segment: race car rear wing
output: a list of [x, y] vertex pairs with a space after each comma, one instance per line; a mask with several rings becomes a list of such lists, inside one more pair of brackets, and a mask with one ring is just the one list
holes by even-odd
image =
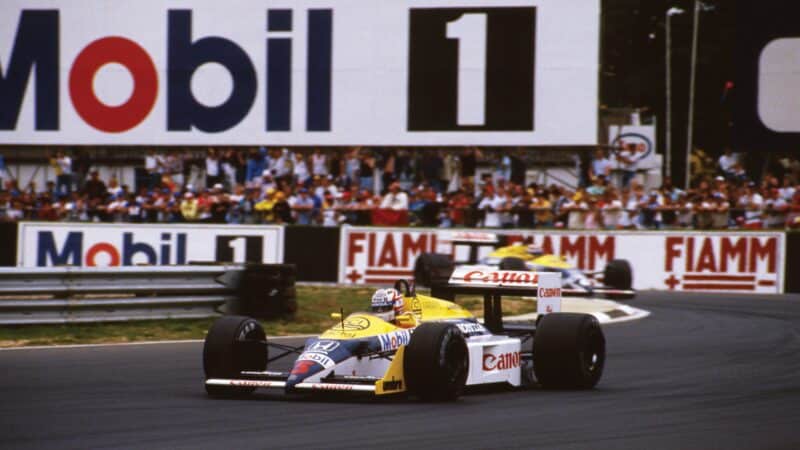
[[561, 279], [560, 274], [552, 272], [540, 272], [496, 270], [481, 266], [461, 266], [454, 270], [447, 284], [432, 287], [432, 296], [440, 298], [455, 300], [455, 295], [482, 295], [484, 299], [484, 324], [491, 331], [497, 333], [503, 330], [502, 296], [518, 296], [535, 297], [537, 301], [537, 313], [542, 314], [561, 311]]
[[453, 247], [460, 246], [466, 246], [469, 250], [467, 261], [460, 261], [457, 263], [472, 264], [476, 264], [479, 259], [479, 248], [486, 247], [496, 248], [506, 243], [506, 237], [494, 233], [469, 231], [471, 232], [457, 232], [453, 233], [450, 242]]

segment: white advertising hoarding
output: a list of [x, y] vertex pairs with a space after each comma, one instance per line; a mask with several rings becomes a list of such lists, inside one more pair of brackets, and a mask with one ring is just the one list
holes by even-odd
[[[611, 125], [609, 128], [609, 144], [618, 151], [628, 145], [635, 145], [637, 149], [635, 156], [635, 169], [643, 170], [657, 168], [661, 168], [661, 161], [656, 152], [656, 132], [655, 125]], [[612, 160], [617, 163], [616, 168], [620, 168], [624, 167], [621, 162], [616, 159], [616, 152], [612, 156]]]
[[[614, 259], [627, 259], [633, 267], [634, 289], [698, 291], [780, 293], [784, 290], [785, 236], [781, 232], [606, 232], [573, 232], [506, 230], [497, 230], [496, 233], [508, 236], [509, 243], [530, 238], [542, 246], [546, 253], [560, 254], [570, 263], [587, 271], [602, 271], [607, 263]], [[392, 284], [396, 279], [413, 277], [414, 260], [422, 252], [433, 252], [455, 255], [455, 260], [467, 260], [468, 248], [462, 245], [454, 247], [452, 240], [465, 232], [435, 229], [354, 227], [343, 227], [340, 240], [339, 282], [349, 284]], [[489, 245], [482, 248], [480, 256], [487, 256], [493, 248]], [[477, 233], [485, 230], [468, 230]]]
[[597, 143], [599, 0], [403, 0], [381, 1], [349, 0], [167, 0], [163, 1], [41, 0], [6, 0], [0, 20], [0, 144], [397, 145], [589, 145]]
[[18, 228], [17, 266], [24, 267], [73, 266], [77, 267], [92, 266], [172, 265], [198, 262], [269, 263], [283, 263], [283, 226], [188, 225], [174, 224], [152, 225], [130, 224], [100, 224], [21, 222]]

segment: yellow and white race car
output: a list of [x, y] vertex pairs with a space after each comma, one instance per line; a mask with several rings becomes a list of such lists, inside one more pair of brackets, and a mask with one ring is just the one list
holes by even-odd
[[[517, 387], [539, 385], [545, 388], [590, 389], [601, 379], [605, 358], [605, 338], [597, 320], [593, 315], [556, 312], [560, 303], [560, 281], [556, 274], [490, 270], [466, 267], [455, 271], [446, 289], [440, 286], [438, 291], [451, 298], [463, 294], [484, 295], [484, 322], [480, 323], [469, 311], [451, 301], [415, 293], [405, 281], [396, 283], [395, 288], [402, 292], [408, 311], [392, 324], [371, 313], [361, 312], [337, 318], [337, 323], [317, 337], [309, 339], [302, 347], [292, 348], [268, 342], [262, 327], [255, 319], [238, 316], [225, 316], [215, 322], [206, 337], [203, 354], [206, 391], [213, 396], [238, 396], [262, 388], [281, 388], [288, 394], [305, 391], [363, 392], [377, 395], [410, 394], [424, 400], [454, 400], [469, 386], [502, 383]], [[502, 295], [539, 296], [540, 320], [535, 324], [522, 325], [503, 323], [501, 301]], [[288, 372], [270, 371], [269, 363], [294, 352], [299, 355]], [[280, 354], [270, 358], [269, 348], [280, 350]]]
[[[453, 245], [465, 245], [470, 247], [469, 259], [461, 263], [454, 262], [450, 256], [445, 254], [423, 253], [416, 259], [414, 273], [415, 281], [418, 285], [432, 287], [447, 280], [454, 269], [461, 264], [486, 266], [502, 270], [509, 270], [560, 273], [562, 280], [562, 294], [574, 296], [603, 296], [616, 299], [629, 299], [635, 297], [633, 286], [633, 273], [628, 260], [618, 259], [610, 261], [602, 272], [586, 272], [568, 263], [561, 255], [544, 254], [540, 247], [520, 243], [504, 246], [498, 246], [498, 239], [491, 239], [492, 234], [487, 233], [479, 239], [474, 238], [458, 240], [453, 240]], [[495, 249], [484, 258], [478, 258], [478, 247], [490, 246]]]

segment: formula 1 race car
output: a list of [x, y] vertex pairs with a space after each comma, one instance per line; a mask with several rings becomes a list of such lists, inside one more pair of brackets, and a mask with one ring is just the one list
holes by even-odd
[[[447, 291], [439, 291], [452, 298], [461, 294], [484, 295], [484, 321], [483, 325], [467, 310], [449, 300], [418, 294], [404, 280], [395, 283], [410, 311], [398, 317], [398, 325], [387, 322], [372, 314], [361, 312], [338, 318], [337, 323], [319, 336], [307, 340], [304, 346], [295, 348], [268, 342], [263, 329], [255, 319], [226, 315], [215, 322], [206, 336], [203, 354], [206, 391], [213, 396], [236, 396], [253, 392], [257, 388], [278, 388], [290, 393], [305, 391], [351, 391], [377, 394], [413, 394], [422, 400], [455, 400], [467, 386], [503, 383], [518, 387], [538, 384], [544, 388], [591, 389], [600, 381], [605, 361], [605, 339], [598, 321], [593, 315], [558, 312], [560, 301], [560, 281], [557, 274], [507, 271], [487, 271], [465, 268], [455, 272]], [[501, 301], [503, 295], [538, 296], [541, 316], [536, 325], [503, 323]], [[292, 353], [299, 354], [289, 372], [269, 371], [269, 363]], [[272, 357], [269, 348], [280, 350], [279, 354]], [[522, 346], [532, 338], [532, 345]]]
[[[602, 272], [586, 272], [570, 264], [561, 256], [532, 251], [530, 246], [520, 243], [501, 246], [499, 237], [492, 233], [473, 233], [462, 236], [456, 235], [452, 242], [454, 248], [460, 245], [469, 247], [469, 258], [462, 262], [454, 262], [450, 255], [430, 253], [424, 253], [418, 256], [415, 262], [414, 273], [415, 283], [420, 286], [431, 287], [437, 284], [445, 283], [456, 266], [463, 264], [484, 266], [502, 270], [546, 272], [558, 272], [562, 278], [562, 294], [569, 296], [603, 296], [614, 299], [630, 299], [636, 297], [633, 288], [633, 273], [628, 260], [616, 259], [609, 262]], [[493, 250], [487, 257], [479, 258], [479, 247], [491, 246]]]

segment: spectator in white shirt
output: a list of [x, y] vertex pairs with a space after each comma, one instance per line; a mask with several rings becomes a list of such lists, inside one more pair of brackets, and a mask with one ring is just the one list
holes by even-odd
[[274, 177], [269, 169], [265, 169], [262, 173], [262, 178], [255, 179], [251, 182], [251, 186], [259, 189], [261, 193], [261, 197], [264, 197], [270, 189], [275, 189], [277, 185], [274, 180]]
[[617, 160], [619, 161], [622, 172], [622, 187], [625, 188], [629, 186], [631, 180], [635, 177], [639, 160], [644, 151], [644, 144], [627, 143], [623, 148], [616, 156]]
[[783, 179], [782, 186], [779, 190], [780, 197], [784, 199], [787, 203], [791, 202], [796, 190], [791, 176], [792, 175], [786, 174]]
[[18, 221], [24, 219], [24, 212], [22, 203], [18, 201], [12, 201], [10, 207], [6, 209], [5, 215], [5, 219], [12, 221]]
[[183, 186], [185, 182], [185, 178], [183, 173], [184, 165], [184, 160], [183, 155], [176, 150], [170, 150], [168, 154], [165, 156], [163, 165], [164, 169], [164, 173], [168, 174], [175, 183], [179, 186]]
[[61, 150], [59, 150], [54, 161], [57, 176], [56, 179], [56, 189], [59, 194], [67, 194], [71, 193], [72, 189], [73, 174], [72, 171], [72, 159]]
[[611, 171], [613, 165], [610, 160], [606, 156], [604, 150], [598, 148], [595, 152], [594, 158], [591, 163], [590, 172], [590, 178], [593, 179], [598, 176], [605, 176], [606, 179], [609, 179]]
[[119, 184], [118, 180], [116, 176], [112, 175], [107, 186], [107, 192], [111, 195], [116, 197], [121, 195], [123, 193], [123, 189]]
[[603, 223], [606, 229], [614, 229], [621, 226], [622, 223], [625, 223], [625, 219], [622, 216], [626, 214], [623, 210], [623, 204], [615, 188], [611, 188], [604, 193], [604, 200], [602, 208], [603, 214]]
[[316, 176], [317, 175], [325, 177], [329, 176], [329, 171], [327, 163], [327, 155], [323, 154], [319, 148], [316, 148], [311, 156], [312, 168], [312, 174]]
[[347, 153], [343, 162], [343, 168], [345, 173], [350, 180], [356, 180], [360, 166], [360, 161], [358, 155], [361, 147], [352, 147]]
[[339, 198], [340, 193], [338, 187], [331, 182], [332, 176], [328, 175], [326, 176], [314, 175], [314, 184], [313, 193], [319, 198], [324, 198], [325, 194], [330, 194], [335, 198]]
[[288, 154], [288, 149], [285, 148], [281, 149], [274, 148], [270, 153], [269, 164], [269, 168], [274, 177], [278, 179], [289, 177], [291, 174], [291, 160]]
[[652, 188], [648, 196], [642, 197], [639, 204], [641, 224], [648, 228], [661, 228], [663, 221], [660, 209], [664, 204], [663, 196], [656, 190]]
[[341, 203], [339, 200], [335, 199], [333, 195], [328, 192], [326, 192], [323, 199], [320, 213], [321, 215], [322, 226], [332, 227], [333, 226], [338, 226], [344, 220], [344, 216], [338, 212], [338, 208]]
[[[124, 222], [124, 214], [127, 209], [128, 204], [124, 196], [120, 195], [112, 197], [112, 201], [107, 205], [107, 211], [113, 222]], [[65, 209], [70, 209], [74, 208], [69, 202], [65, 207]]]
[[289, 204], [295, 216], [296, 224], [301, 225], [310, 225], [312, 224], [314, 209], [314, 200], [309, 196], [306, 188], [300, 188], [297, 193], [289, 199]]
[[620, 200], [621, 208], [616, 227], [626, 229], [637, 227], [634, 219], [638, 217], [636, 212], [638, 207], [638, 199], [636, 195], [627, 189], [622, 192]]
[[403, 210], [408, 209], [408, 195], [400, 189], [400, 185], [398, 182], [394, 182], [389, 186], [389, 190], [382, 200], [380, 208], [384, 209]]
[[738, 162], [738, 158], [732, 152], [731, 148], [726, 147], [723, 155], [720, 156], [718, 160], [718, 165], [721, 172], [728, 178], [734, 177], [735, 175], [733, 171], [734, 167]]
[[145, 169], [148, 175], [148, 180], [147, 187], [152, 190], [160, 184], [162, 175], [161, 164], [161, 159], [156, 154], [154, 149], [149, 149], [145, 157]]
[[728, 227], [729, 212], [730, 204], [725, 197], [725, 196], [720, 193], [712, 194], [713, 204], [713, 210], [711, 216], [711, 227], [715, 229], [723, 229]]
[[504, 189], [498, 188], [496, 197], [494, 201], [495, 208], [500, 211], [500, 217], [501, 227], [506, 228], [510, 228], [514, 226], [514, 218], [511, 212], [511, 208], [513, 207], [511, 195]]
[[767, 198], [764, 201], [764, 225], [768, 228], [779, 228], [783, 226], [786, 221], [789, 204], [780, 194], [778, 189], [773, 188], [766, 191]]
[[588, 208], [588, 204], [585, 200], [588, 196], [585, 191], [579, 188], [575, 195], [574, 195], [562, 206], [563, 210], [567, 212], [567, 228], [574, 229], [580, 229], [584, 227], [586, 220], [586, 211]]
[[297, 151], [294, 155], [293, 170], [293, 174], [295, 182], [299, 185], [304, 185], [309, 179], [311, 175], [309, 171], [307, 163], [305, 158], [303, 154]]
[[684, 191], [678, 192], [676, 203], [680, 206], [677, 215], [677, 223], [679, 227], [689, 228], [693, 226], [695, 211], [694, 213], [695, 205], [692, 200], [688, 198], [688, 194]]
[[747, 186], [744, 195], [740, 197], [738, 204], [741, 207], [745, 209], [745, 227], [759, 229], [762, 227], [762, 210], [764, 202], [763, 198], [757, 191], [754, 183], [750, 182]]
[[507, 216], [510, 205], [508, 200], [501, 188], [493, 195], [485, 195], [478, 206], [478, 209], [485, 211], [484, 226], [498, 228], [502, 226], [504, 222], [503, 217], [504, 212]]
[[209, 148], [205, 159], [206, 171], [206, 187], [209, 188], [221, 182], [223, 177], [221, 175], [220, 160], [215, 148]]

